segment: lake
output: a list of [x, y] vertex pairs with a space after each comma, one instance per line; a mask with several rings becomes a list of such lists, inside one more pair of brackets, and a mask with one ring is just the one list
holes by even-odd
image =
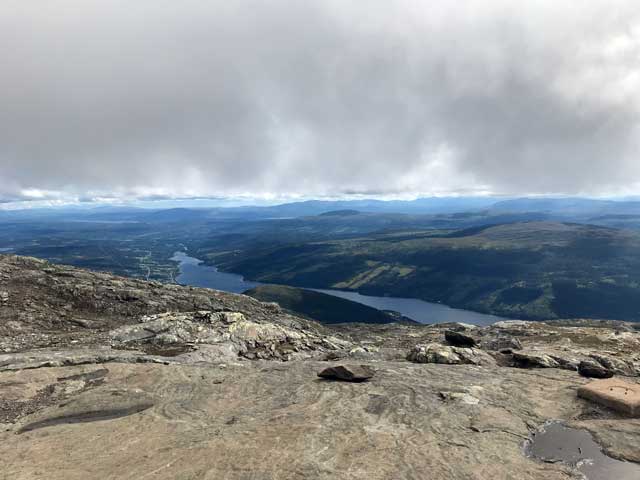
[[[421, 323], [436, 323], [459, 322], [483, 326], [507, 319], [492, 315], [484, 314], [467, 310], [452, 308], [442, 304], [427, 302], [419, 299], [362, 295], [356, 292], [326, 289], [309, 289], [343, 298], [382, 310], [392, 310]], [[180, 272], [176, 279], [179, 284], [210, 288], [235, 293], [241, 293], [262, 284], [246, 280], [240, 275], [231, 273], [221, 272], [214, 266], [204, 265], [202, 261], [183, 252], [176, 252], [171, 260], [178, 262]]]

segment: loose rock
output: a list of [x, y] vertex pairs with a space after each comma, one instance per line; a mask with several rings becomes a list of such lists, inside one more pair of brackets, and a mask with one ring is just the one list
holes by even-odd
[[457, 347], [476, 347], [478, 344], [476, 340], [471, 336], [467, 334], [457, 331], [450, 330], [446, 330], [444, 333], [446, 341], [450, 344]]
[[606, 368], [597, 362], [592, 360], [585, 360], [581, 361], [578, 367], [578, 371], [582, 376], [592, 378], [601, 378], [599, 379], [609, 378], [614, 375], [612, 371]]
[[319, 377], [327, 379], [355, 382], [362, 382], [374, 377], [375, 371], [372, 367], [365, 365], [338, 365], [336, 366], [327, 368], [318, 373]]
[[556, 368], [560, 367], [560, 364], [550, 356], [546, 354], [528, 351], [530, 352], [514, 352], [513, 355], [515, 366], [522, 368]]

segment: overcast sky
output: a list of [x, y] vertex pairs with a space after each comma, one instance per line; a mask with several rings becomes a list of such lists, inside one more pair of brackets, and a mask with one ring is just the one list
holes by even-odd
[[316, 0], [58, 0], [54, 2], [3, 0], [0, 6], [0, 201], [58, 198], [88, 200], [103, 197], [342, 195], [467, 194], [640, 194], [640, 11], [637, 0], [566, 1], [462, 0]]

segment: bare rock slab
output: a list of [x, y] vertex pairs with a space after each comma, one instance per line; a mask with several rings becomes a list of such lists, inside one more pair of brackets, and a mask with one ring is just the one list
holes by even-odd
[[616, 378], [611, 378], [603, 380], [597, 380], [583, 386], [578, 389], [578, 397], [587, 399], [618, 411], [636, 417], [640, 417], [640, 384], [632, 383]]
[[318, 373], [319, 377], [327, 379], [354, 382], [362, 382], [374, 377], [375, 371], [372, 367], [365, 365], [339, 365], [327, 368]]

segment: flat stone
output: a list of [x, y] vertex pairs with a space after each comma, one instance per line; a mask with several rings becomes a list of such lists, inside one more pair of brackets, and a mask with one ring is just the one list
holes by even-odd
[[375, 373], [374, 369], [366, 365], [338, 365], [336, 366], [327, 368], [318, 373], [319, 377], [327, 379], [355, 382], [362, 382], [371, 378]]
[[583, 386], [578, 389], [578, 397], [586, 399], [605, 406], [620, 412], [625, 413], [634, 417], [640, 417], [640, 384], [632, 383], [615, 378], [601, 380], [597, 380]]

